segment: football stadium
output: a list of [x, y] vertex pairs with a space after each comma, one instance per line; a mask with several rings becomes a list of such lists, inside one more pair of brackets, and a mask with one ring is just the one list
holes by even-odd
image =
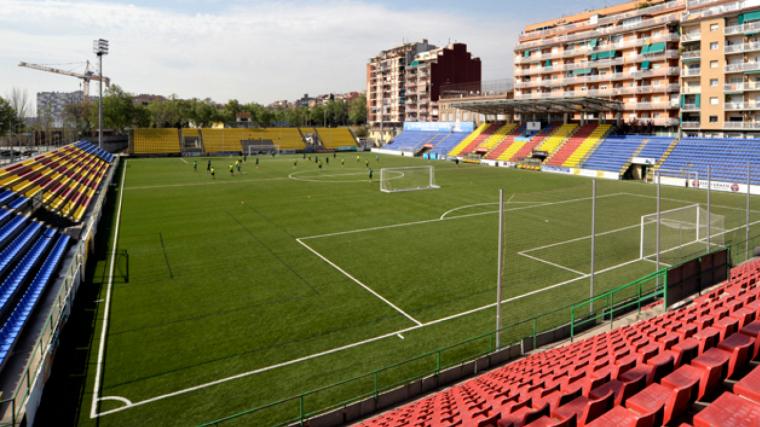
[[[362, 91], [273, 102], [271, 106], [127, 93], [103, 74], [103, 63], [120, 54], [104, 38], [94, 41], [96, 70], [74, 71], [57, 64], [20, 63], [21, 68], [80, 79], [83, 89], [72, 97], [58, 92], [37, 93], [35, 121], [24, 113], [23, 96], [0, 97], [0, 423], [7, 426], [545, 426], [760, 426], [760, 50], [760, 4], [736, 0], [647, 0], [605, 5], [559, 17], [543, 10], [541, 22], [523, 25], [517, 39], [502, 42], [512, 54], [510, 79], [485, 80], [477, 45], [451, 42], [438, 48], [426, 39], [383, 50], [367, 62]], [[99, 95], [90, 97], [89, 82], [99, 83]]]

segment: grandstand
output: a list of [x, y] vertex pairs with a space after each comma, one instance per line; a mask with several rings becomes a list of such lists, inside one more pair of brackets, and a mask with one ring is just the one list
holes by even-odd
[[35, 413], [37, 402], [29, 403], [29, 395], [40, 395], [47, 379], [63, 325], [68, 317], [76, 290], [83, 278], [82, 273], [101, 213], [106, 187], [114, 172], [111, 166], [116, 160], [113, 155], [88, 142], [79, 141], [0, 169], [0, 280], [0, 391], [4, 395], [0, 405], [0, 421], [5, 425], [19, 425], [28, 414], [27, 409]]
[[513, 130], [508, 134], [505, 137], [502, 141], [486, 154], [485, 158], [489, 160], [499, 160], [502, 155], [509, 150], [514, 144], [519, 144], [516, 139], [525, 132], [525, 126], [514, 126]]
[[[670, 171], [688, 171], [697, 173], [700, 179], [707, 179], [708, 173], [708, 166], [712, 168], [712, 180], [733, 183], [739, 182], [743, 183], [747, 181], [747, 164], [757, 165], [760, 161], [760, 145], [752, 140], [734, 139], [718, 139], [684, 138], [676, 145], [663, 162], [661, 168]], [[753, 173], [752, 180], [753, 185], [760, 183], [760, 177]]]
[[504, 142], [518, 127], [518, 125], [513, 123], [506, 123], [498, 128], [495, 132], [476, 147], [474, 151], [479, 154], [485, 154], [491, 151]]
[[347, 128], [315, 128], [323, 147], [329, 150], [355, 149], [357, 145], [356, 141], [350, 130]]
[[179, 130], [175, 128], [138, 128], [133, 130], [131, 141], [131, 147], [130, 151], [135, 154], [154, 154], [158, 155], [175, 154], [180, 152]]
[[[558, 148], [560, 148], [565, 141], [578, 130], [578, 124], [564, 124], [559, 127], [538, 145], [536, 150], [546, 153], [549, 158], [553, 155]], [[584, 132], [590, 132], [587, 127]]]

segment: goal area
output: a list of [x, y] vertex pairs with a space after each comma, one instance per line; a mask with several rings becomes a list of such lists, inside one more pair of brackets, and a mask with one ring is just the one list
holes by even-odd
[[435, 171], [433, 166], [416, 166], [414, 167], [406, 167], [384, 168], [380, 169], [380, 191], [388, 193], [410, 191], [417, 191], [441, 188], [435, 182]]
[[[660, 242], [659, 247], [660, 257], [663, 262], [677, 262], [685, 257], [692, 256], [697, 253], [707, 251], [725, 244], [725, 217], [714, 213], [708, 214], [707, 210], [703, 208], [698, 204], [694, 204], [660, 212]], [[657, 253], [657, 214], [653, 213], [641, 216], [640, 233], [640, 259], [654, 260]]]

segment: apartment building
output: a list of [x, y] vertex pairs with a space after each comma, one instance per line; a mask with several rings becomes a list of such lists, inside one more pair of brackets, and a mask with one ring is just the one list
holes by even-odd
[[691, 136], [760, 138], [760, 35], [760, 1], [689, 0], [682, 19], [681, 90], [682, 127], [684, 134]]
[[679, 66], [679, 24], [686, 7], [686, 0], [650, 0], [646, 1], [634, 1], [535, 24], [525, 27], [515, 48], [514, 72], [515, 100], [548, 99], [567, 99], [588, 97], [603, 98], [614, 101], [619, 110], [599, 113], [574, 112], [569, 120], [617, 120], [633, 126], [654, 126], [662, 128], [677, 129], [679, 122], [680, 95]]
[[415, 43], [407, 43], [384, 51], [372, 58], [367, 65], [367, 92], [368, 122], [371, 126], [384, 127], [400, 127], [405, 120], [405, 91], [406, 67], [411, 64], [417, 54], [437, 48], [425, 39], [421, 42]]
[[467, 51], [467, 44], [455, 43], [439, 48], [424, 40], [418, 43], [408, 43], [382, 52], [370, 60], [367, 66], [367, 95], [368, 121], [371, 127], [397, 128], [402, 126], [405, 121], [438, 121], [439, 115], [437, 103], [441, 88], [451, 84], [477, 81], [481, 81], [481, 61]]
[[481, 82], [481, 61], [468, 52], [466, 44], [454, 43], [444, 47], [434, 49], [416, 54], [414, 60], [406, 67], [405, 80], [405, 121], [438, 121], [440, 117], [438, 101], [440, 97], [441, 89], [454, 84], [477, 82]]

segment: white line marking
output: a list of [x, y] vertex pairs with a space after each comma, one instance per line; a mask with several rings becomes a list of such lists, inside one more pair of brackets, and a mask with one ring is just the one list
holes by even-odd
[[422, 325], [422, 323], [391, 302], [381, 295], [360, 281], [343, 269], [331, 261], [314, 249], [299, 239], [295, 240], [312, 253], [348, 278], [385, 303], [414, 323], [418, 325]]
[[[712, 204], [713, 207], [744, 212], [746, 212], [746, 209], [737, 207], [724, 205]], [[695, 200], [688, 200], [672, 198], [665, 197], [661, 197], [661, 200], [671, 201], [675, 202], [688, 203], [692, 205], [695, 204]], [[634, 196], [652, 199], [656, 199], [658, 197], [649, 195], [634, 193], [625, 193], [623, 194]], [[760, 211], [756, 210], [750, 210], [750, 212], [756, 213], [760, 213]], [[734, 193], [727, 193], [723, 192], [719, 194], [736, 194]], [[697, 202], [696, 204], [702, 205], [703, 203]], [[740, 195], [744, 196], [746, 194], [742, 193]]]
[[[488, 211], [443, 218], [439, 218], [378, 226], [323, 234], [300, 237], [300, 240], [309, 240], [344, 235], [353, 234], [370, 231], [373, 231], [411, 226], [437, 222], [454, 220], [494, 214], [498, 213], [498, 209], [493, 211]], [[590, 197], [585, 198], [571, 199], [555, 202], [540, 203], [535, 205], [515, 207], [516, 208], [505, 209], [505, 212], [510, 212], [561, 204], [565, 204], [579, 201], [590, 200]], [[616, 193], [597, 197], [597, 199], [621, 196], [626, 193]]]
[[118, 242], [119, 231], [125, 180], [128, 160], [125, 159], [123, 168], [122, 179], [117, 210], [116, 223], [110, 263], [109, 276], [105, 300], [104, 314], [99, 345], [98, 355], [94, 385], [93, 390], [90, 417], [92, 419], [98, 416], [97, 409], [103, 368], [107, 329], [109, 317], [110, 303], [114, 272], [116, 249]]
[[[657, 260], [653, 260], [648, 257], [645, 257], [641, 259], [652, 263], [657, 264]], [[672, 265], [664, 262], [660, 261], [659, 265], [663, 265], [667, 267], [672, 267]]]
[[179, 160], [186, 164], [190, 164], [182, 157], [179, 157]]
[[[577, 238], [570, 239], [560, 242], [549, 244], [533, 248], [524, 250], [520, 254], [537, 251], [554, 247], [583, 240], [590, 239], [591, 235], [582, 236]], [[604, 232], [596, 233], [595, 236], [598, 237], [623, 231], [630, 229], [636, 228], [640, 228], [640, 224], [634, 224], [634, 225], [623, 227], [617, 229], [609, 230]]]
[[127, 406], [130, 406], [134, 404], [128, 399], [124, 397], [120, 396], [105, 396], [100, 398], [99, 397], [98, 401], [102, 401], [113, 400], [118, 401], [123, 403]]
[[547, 264], [582, 276], [588, 273], [581, 272], [573, 269], [541, 258], [529, 255], [524, 251], [518, 253], [518, 254], [533, 260]]
[[[102, 412], [96, 416], [103, 416], [173, 397], [185, 394], [231, 381], [299, 363], [382, 340], [387, 338], [396, 336], [465, 316], [495, 307], [496, 302], [428, 322], [420, 325], [416, 325], [406, 328], [342, 346], [272, 365], [241, 373], [158, 396], [135, 402], [130, 405]], [[502, 303], [508, 303], [523, 299], [527, 297], [561, 287], [589, 277], [589, 274], [528, 292], [524, 294], [502, 300]], [[595, 272], [599, 274], [642, 261], [639, 259], [635, 259]]]
[[402, 340], [404, 340], [405, 339], [403, 335], [401, 333], [397, 333], [399, 334], [395, 334]]

